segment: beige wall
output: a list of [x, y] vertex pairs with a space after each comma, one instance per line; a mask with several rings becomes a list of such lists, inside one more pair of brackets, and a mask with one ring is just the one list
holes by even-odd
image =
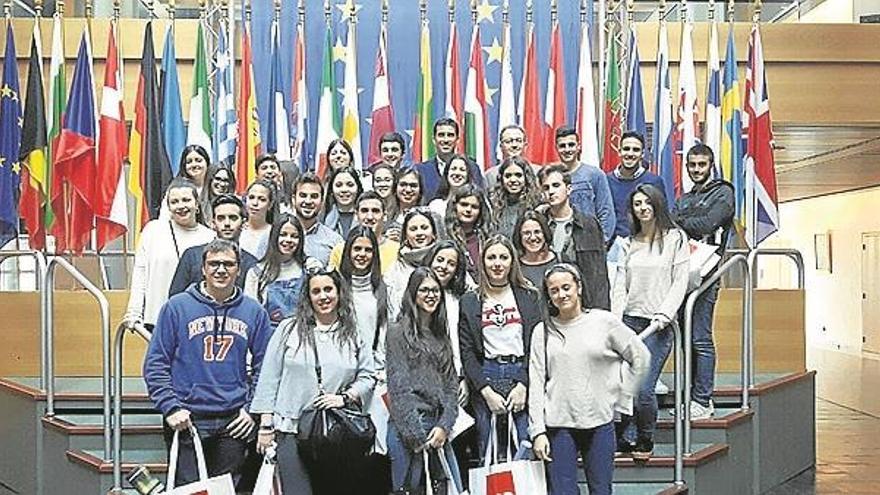
[[[869, 189], [780, 204], [780, 222], [783, 229], [766, 241], [766, 247], [794, 247], [802, 252], [806, 267], [806, 328], [808, 345], [833, 348], [852, 353], [860, 353], [862, 346], [861, 287], [861, 233], [880, 231], [880, 215], [876, 215], [880, 201], [880, 186]], [[759, 275], [761, 286], [789, 286], [793, 270], [784, 261], [768, 260], [762, 262]], [[815, 270], [814, 236], [818, 233], [829, 233], [831, 238], [832, 273]]]
[[827, 0], [800, 17], [797, 22], [806, 23], [852, 23], [854, 14], [853, 5], [853, 0]]

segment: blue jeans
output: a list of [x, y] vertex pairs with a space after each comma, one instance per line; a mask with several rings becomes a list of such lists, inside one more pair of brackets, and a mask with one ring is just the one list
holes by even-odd
[[[247, 449], [248, 439], [237, 439], [230, 437], [226, 429], [229, 423], [238, 417], [238, 412], [229, 416], [205, 418], [193, 414], [191, 418], [200, 438], [205, 455], [208, 475], [212, 477], [232, 472], [234, 484], [238, 482], [240, 475], [238, 471], [245, 459]], [[194, 447], [191, 435], [187, 432], [180, 433], [177, 471], [175, 486], [179, 486], [194, 482], [199, 480]], [[173, 430], [163, 422], [166, 446], [170, 449], [173, 437]]]
[[[389, 421], [388, 425], [387, 440], [388, 455], [391, 465], [392, 491], [408, 489], [416, 490], [424, 484], [423, 475], [424, 467], [421, 452], [415, 452], [406, 447], [400, 438], [393, 421]], [[453, 479], [448, 481], [462, 491], [463, 487], [457, 461], [450, 441], [440, 451], [432, 450], [429, 455], [429, 469], [433, 479], [447, 479], [437, 454], [442, 451], [452, 474]], [[425, 428], [427, 432], [431, 428]]]
[[[713, 338], [713, 318], [720, 282], [716, 282], [708, 290], [697, 297], [694, 307], [692, 333], [692, 346], [694, 359], [692, 363], [693, 383], [691, 393], [691, 399], [707, 407], [714, 391], [714, 378], [716, 362], [716, 355]], [[681, 314], [681, 328], [684, 324], [683, 308]]]
[[[501, 395], [506, 397], [518, 382], [514, 378], [522, 376], [524, 368], [528, 365], [524, 362], [514, 363], [501, 363], [489, 359], [485, 359], [482, 366], [483, 372], [493, 390]], [[492, 414], [479, 391], [475, 391], [472, 401], [474, 409], [478, 440], [479, 454], [481, 460], [485, 455], [486, 449], [491, 431], [491, 422]], [[513, 414], [514, 423], [519, 441], [528, 439], [528, 417], [527, 408]], [[506, 452], [508, 443], [507, 434], [507, 416], [496, 416], [499, 445], [499, 452]], [[511, 451], [515, 454], [518, 446], [512, 446]]]
[[[675, 329], [671, 325], [655, 332], [644, 341], [651, 355], [649, 370], [640, 387], [634, 406], [634, 417], [623, 416], [621, 428], [626, 429], [634, 420], [638, 439], [653, 440], [653, 435], [656, 425], [658, 409], [658, 404], [655, 392], [655, 387], [667, 359], [673, 346]], [[624, 315], [622, 321], [639, 335], [650, 325], [650, 319]]]
[[615, 435], [613, 423], [607, 424], [591, 429], [548, 428], [547, 432], [550, 445], [550, 455], [553, 460], [548, 463], [547, 470], [550, 495], [580, 495], [577, 481], [577, 457], [579, 452], [583, 460], [584, 470], [590, 495], [611, 495], [614, 463]]

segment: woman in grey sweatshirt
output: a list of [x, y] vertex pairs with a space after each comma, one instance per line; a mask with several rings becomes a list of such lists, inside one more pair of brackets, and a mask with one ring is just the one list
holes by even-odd
[[[261, 416], [257, 447], [261, 453], [273, 442], [277, 442], [277, 460], [284, 492], [307, 495], [316, 494], [347, 493], [352, 485], [338, 485], [354, 481], [358, 476], [337, 477], [332, 474], [338, 466], [305, 465], [298, 451], [296, 437], [300, 418], [305, 410], [361, 406], [375, 385], [375, 370], [371, 346], [362, 340], [358, 332], [349, 289], [337, 272], [308, 273], [303, 283], [303, 293], [296, 317], [282, 322], [269, 341], [250, 411]], [[316, 370], [316, 354], [320, 363], [321, 383], [319, 387]]]
[[[549, 463], [547, 471], [551, 493], [555, 495], [574, 495], [580, 493], [577, 482], [577, 456], [581, 454], [590, 495], [611, 495], [615, 445], [614, 412], [618, 403], [631, 399], [648, 367], [650, 354], [638, 336], [611, 313], [604, 310], [586, 308], [583, 283], [578, 269], [573, 265], [561, 262], [550, 269], [544, 277], [543, 295], [549, 315], [533, 329], [528, 369], [530, 376], [528, 400], [529, 430], [536, 457]], [[628, 363], [630, 367], [621, 366], [622, 362]]]

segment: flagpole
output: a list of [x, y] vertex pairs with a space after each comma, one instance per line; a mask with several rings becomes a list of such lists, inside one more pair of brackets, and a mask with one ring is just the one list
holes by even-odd
[[[746, 174], [750, 179], [746, 181], [747, 193], [750, 205], [751, 217], [748, 219], [749, 223], [749, 231], [747, 234], [751, 241], [749, 246], [753, 249], [757, 249], [757, 218], [758, 214], [757, 205], [757, 196], [755, 192], [757, 178], [754, 163], [753, 163], [751, 172], [746, 168]], [[754, 0], [753, 23], [753, 29], [758, 29], [762, 7], [762, 0]], [[755, 68], [755, 57], [750, 52], [749, 57], [752, 62], [752, 72]], [[754, 44], [750, 43], [750, 49], [755, 50]], [[753, 71], [752, 75], [753, 81], [757, 80]], [[755, 122], [750, 121], [748, 125], [755, 126]], [[753, 92], [756, 90], [753, 86]]]
[[[605, 49], [606, 41], [607, 18], [606, 5], [606, 0], [599, 0], [599, 9], [598, 16], [599, 22], [593, 25], [599, 24], [600, 28], [598, 31], [598, 51], [599, 89], [598, 93], [604, 100], [606, 82], [605, 77], [606, 53]], [[605, 125], [604, 110], [598, 113], [598, 138], [603, 138]]]
[[[629, 42], [626, 42], [626, 53], [621, 53], [621, 60], [625, 60], [626, 67], [625, 68], [626, 80], [630, 83], [633, 81], [632, 72], [640, 69], [634, 66], [633, 52], [638, 49], [634, 46], [631, 52]], [[627, 27], [630, 33], [631, 40], [635, 35], [634, 12], [634, 0], [626, 0]], [[624, 101], [627, 102], [622, 113], [621, 122], [627, 122], [629, 117], [630, 109], [628, 104], [630, 101], [632, 90], [632, 84], [627, 84], [625, 90]], [[626, 128], [623, 130], [631, 130]], [[647, 136], [642, 137], [647, 138]]]
[[726, 18], [728, 23], [733, 24], [735, 15], [735, 5], [734, 0], [728, 0], [726, 8]]

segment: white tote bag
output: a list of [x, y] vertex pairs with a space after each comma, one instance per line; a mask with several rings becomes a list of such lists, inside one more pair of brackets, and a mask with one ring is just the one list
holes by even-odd
[[259, 472], [256, 480], [252, 495], [282, 495], [282, 493], [279, 476], [277, 472], [276, 453], [274, 444], [267, 449]]
[[169, 455], [169, 464], [167, 482], [166, 495], [235, 495], [235, 490], [231, 474], [229, 473], [210, 478], [208, 476], [204, 452], [200, 438], [194, 426], [190, 430], [193, 441], [198, 470], [199, 480], [181, 487], [175, 487], [175, 482], [178, 460], [180, 431], [175, 431]]
[[[510, 447], [512, 442], [508, 442], [508, 462], [498, 462], [498, 442], [495, 417], [493, 414], [491, 425], [491, 431], [487, 445], [487, 450], [483, 466], [469, 470], [469, 487], [471, 495], [547, 495], [547, 488], [543, 461], [521, 460], [510, 461], [513, 457]], [[508, 439], [513, 441], [514, 446], [519, 444], [512, 415], [508, 415]]]
[[365, 412], [369, 414], [376, 429], [375, 441], [373, 451], [375, 453], [383, 455], [387, 455], [387, 446], [386, 442], [388, 426], [390, 415], [388, 407], [388, 395], [387, 384], [383, 382], [377, 384], [372, 393]]

